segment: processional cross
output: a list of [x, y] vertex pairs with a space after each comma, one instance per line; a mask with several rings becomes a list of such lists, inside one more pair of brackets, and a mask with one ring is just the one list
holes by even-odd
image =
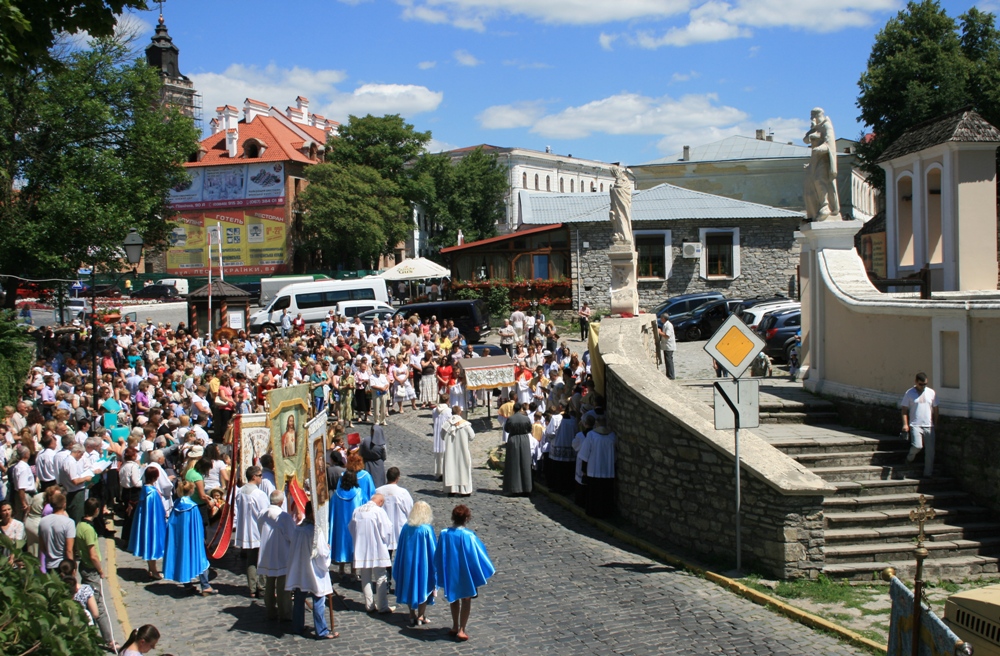
[[912, 522], [916, 522], [918, 526], [918, 531], [917, 548], [923, 547], [924, 537], [924, 526], [925, 522], [934, 519], [936, 515], [935, 510], [931, 507], [927, 507], [925, 497], [922, 493], [919, 497], [919, 507], [910, 511], [909, 518]]

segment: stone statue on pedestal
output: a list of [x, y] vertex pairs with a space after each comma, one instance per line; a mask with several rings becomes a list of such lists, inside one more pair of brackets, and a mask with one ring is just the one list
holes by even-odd
[[612, 223], [612, 239], [615, 244], [633, 244], [633, 237], [631, 225], [631, 199], [633, 188], [625, 168], [618, 166], [611, 166], [611, 172], [616, 180], [610, 191], [610, 219]]
[[608, 251], [611, 264], [611, 314], [628, 315], [634, 316], [638, 313], [637, 260], [631, 223], [631, 200], [633, 187], [625, 168], [613, 165], [611, 171], [615, 178], [615, 182], [610, 191], [610, 209], [609, 216], [612, 226], [612, 244]]
[[832, 123], [821, 108], [814, 108], [811, 113], [811, 125], [803, 140], [810, 145], [811, 151], [810, 163], [805, 167], [806, 171], [804, 189], [804, 198], [807, 218], [816, 221], [841, 220], [839, 199], [837, 187], [837, 155], [836, 140]]

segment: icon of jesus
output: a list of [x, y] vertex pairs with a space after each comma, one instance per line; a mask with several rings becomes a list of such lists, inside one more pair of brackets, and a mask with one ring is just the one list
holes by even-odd
[[286, 430], [281, 437], [282, 456], [286, 458], [294, 458], [296, 454], [296, 436], [295, 419], [294, 414], [289, 414], [287, 419]]

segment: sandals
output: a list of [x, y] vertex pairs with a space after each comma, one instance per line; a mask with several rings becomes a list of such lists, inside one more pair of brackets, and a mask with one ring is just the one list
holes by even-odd
[[339, 632], [331, 632], [323, 636], [317, 636], [317, 640], [326, 640], [339, 638], [340, 636]]

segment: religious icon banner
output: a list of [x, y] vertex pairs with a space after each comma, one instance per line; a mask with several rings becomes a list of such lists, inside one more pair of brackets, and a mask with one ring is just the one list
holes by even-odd
[[[307, 428], [309, 448], [309, 478], [312, 508], [314, 513], [315, 531], [316, 540], [326, 542], [329, 534], [329, 504], [330, 495], [326, 472], [326, 436], [327, 414], [324, 410], [307, 424]], [[319, 547], [318, 542], [314, 547], [314, 553]]]
[[236, 473], [237, 481], [241, 486], [244, 482], [245, 472], [248, 467], [258, 464], [260, 457], [268, 452], [271, 439], [266, 413], [255, 413], [240, 415], [240, 456], [239, 469]]
[[302, 485], [307, 478], [306, 464], [307, 440], [307, 424], [310, 396], [310, 385], [304, 384], [295, 386], [270, 390], [267, 394], [269, 411], [268, 416], [271, 450], [275, 463], [275, 475], [277, 487], [282, 488], [290, 480], [294, 478]]
[[[914, 594], [897, 577], [892, 577], [889, 592], [892, 605], [887, 656], [909, 656], [912, 652], [913, 612]], [[957, 644], [960, 640], [940, 618], [925, 606], [921, 605], [920, 629], [918, 651], [919, 656], [953, 656]]]

